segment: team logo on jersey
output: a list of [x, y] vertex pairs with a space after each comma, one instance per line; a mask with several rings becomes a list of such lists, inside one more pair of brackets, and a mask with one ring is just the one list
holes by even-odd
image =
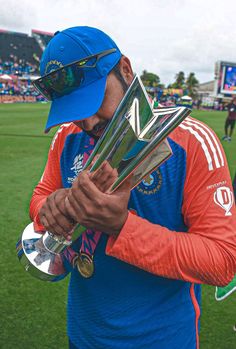
[[84, 158], [83, 154], [81, 154], [77, 155], [74, 159], [73, 164], [73, 166], [69, 169], [74, 172], [74, 176], [72, 177], [68, 177], [68, 183], [72, 184], [73, 182], [81, 171], [82, 171], [83, 167], [83, 156]]
[[73, 167], [71, 167], [71, 170], [74, 171], [75, 175], [78, 176], [78, 174], [82, 171], [83, 165], [83, 154], [81, 154], [77, 155], [74, 159], [73, 163]]
[[153, 172], [145, 177], [141, 183], [136, 187], [138, 191], [144, 194], [148, 195], [155, 194], [160, 188], [162, 184], [162, 178], [161, 174], [159, 170], [157, 170]]
[[233, 204], [233, 194], [229, 187], [222, 186], [215, 191], [214, 196], [214, 202], [226, 211], [225, 216], [231, 216], [232, 214], [230, 211], [231, 208]]

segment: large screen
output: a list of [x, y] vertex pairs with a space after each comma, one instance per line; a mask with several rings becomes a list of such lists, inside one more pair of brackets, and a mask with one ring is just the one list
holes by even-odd
[[215, 69], [215, 75], [216, 75], [215, 80], [216, 86], [215, 84], [215, 89], [216, 95], [228, 96], [229, 97], [236, 94], [236, 63], [220, 61], [219, 60], [216, 64]]
[[236, 66], [232, 66], [224, 66], [223, 69], [222, 80], [222, 84], [221, 93], [223, 93], [236, 94]]

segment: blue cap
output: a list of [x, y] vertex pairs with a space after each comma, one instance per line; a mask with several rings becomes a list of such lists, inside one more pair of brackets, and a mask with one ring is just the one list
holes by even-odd
[[91, 55], [113, 48], [117, 48], [115, 52], [103, 57], [97, 61], [96, 67], [92, 68], [97, 70], [98, 79], [87, 85], [82, 85], [71, 92], [61, 97], [55, 98], [52, 102], [46, 126], [45, 132], [49, 131], [51, 127], [64, 123], [81, 120], [89, 117], [95, 114], [99, 109], [104, 98], [107, 77], [109, 73], [119, 61], [121, 57], [121, 52], [113, 40], [106, 34], [100, 30], [95, 28], [84, 26], [80, 26], [67, 29], [57, 33], [50, 41], [43, 54], [40, 65], [40, 72], [42, 76], [63, 66], [79, 60]]

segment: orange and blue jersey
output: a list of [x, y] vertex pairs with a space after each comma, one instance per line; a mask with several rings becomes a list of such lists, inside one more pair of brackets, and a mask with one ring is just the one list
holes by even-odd
[[[168, 160], [144, 179], [131, 193], [128, 218], [118, 237], [109, 237], [103, 232], [94, 253], [95, 273], [90, 279], [84, 279], [75, 268], [71, 273], [68, 296], [68, 334], [71, 342], [80, 349], [118, 349], [122, 348], [149, 349], [199, 349], [199, 325], [201, 294], [200, 284], [225, 285], [232, 279], [236, 271], [236, 212], [231, 181], [225, 155], [222, 148], [214, 132], [201, 122], [189, 117], [172, 132], [168, 138], [173, 154]], [[53, 139], [44, 173], [34, 192], [30, 207], [30, 213], [36, 230], [44, 230], [39, 220], [38, 212], [48, 195], [60, 188], [69, 188], [82, 169], [84, 161], [89, 155], [94, 146], [94, 141], [72, 123], [63, 125]], [[81, 245], [81, 237], [73, 245], [73, 250], [78, 251]]]

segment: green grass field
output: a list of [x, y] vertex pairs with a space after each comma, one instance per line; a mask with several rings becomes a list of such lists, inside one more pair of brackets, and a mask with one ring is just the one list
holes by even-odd
[[[2, 280], [0, 291], [1, 308], [0, 337], [0, 348], [7, 349], [67, 349], [66, 324], [66, 303], [68, 278], [58, 283], [46, 283], [33, 278], [25, 272], [19, 263], [15, 250], [15, 245], [23, 229], [29, 223], [28, 208], [33, 188], [41, 176], [46, 159], [49, 146], [53, 133], [45, 136], [43, 132], [49, 106], [45, 104], [17, 104], [13, 105], [0, 105], [0, 122], [1, 176], [0, 184], [1, 218], [1, 247], [2, 251], [0, 259]], [[236, 307], [236, 294], [221, 302], [216, 302], [214, 298], [214, 287], [203, 286], [201, 329], [201, 349], [236, 349], [236, 333], [231, 329], [236, 321], [235, 311]], [[223, 128], [226, 112], [216, 112], [194, 111], [192, 115], [210, 125], [221, 139], [223, 133]], [[231, 143], [223, 143], [228, 160], [232, 177], [236, 170], [236, 130], [235, 135]]]

